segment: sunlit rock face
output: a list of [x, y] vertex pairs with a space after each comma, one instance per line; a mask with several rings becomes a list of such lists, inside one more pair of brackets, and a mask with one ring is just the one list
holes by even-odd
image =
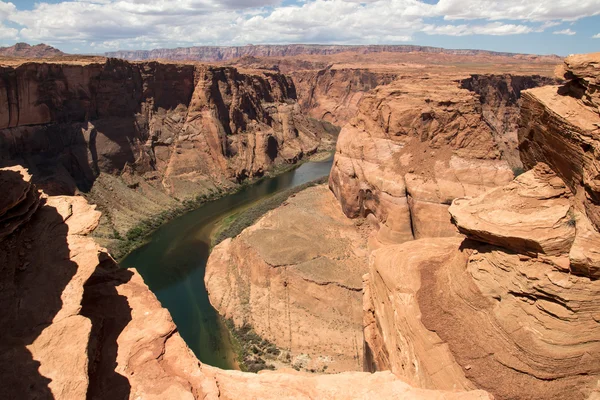
[[600, 119], [594, 107], [595, 79], [591, 74], [597, 64], [596, 55], [584, 55], [566, 59], [565, 64], [567, 82], [561, 86], [549, 86], [524, 91], [519, 129], [519, 154], [527, 171], [512, 181], [478, 194], [456, 196], [448, 210], [452, 223], [465, 238], [428, 238], [382, 247], [371, 254], [364, 299], [366, 367], [371, 370], [389, 369], [422, 387], [439, 388], [451, 386], [467, 388], [473, 385], [501, 398], [588, 399], [598, 395], [600, 346], [597, 340], [599, 310], [596, 299], [600, 290], [598, 260], [600, 236], [594, 224], [596, 218], [593, 183], [595, 134]]

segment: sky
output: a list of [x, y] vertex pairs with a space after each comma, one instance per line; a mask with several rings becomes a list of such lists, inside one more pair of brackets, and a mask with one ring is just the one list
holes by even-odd
[[600, 51], [600, 0], [511, 0], [497, 1], [475, 0], [188, 0], [0, 0], [0, 46], [9, 46], [17, 42], [46, 43], [69, 53], [103, 53], [107, 51], [180, 47], [208, 45], [284, 44], [291, 43], [336, 44], [405, 44], [467, 49], [481, 49], [510, 52], [565, 55]]

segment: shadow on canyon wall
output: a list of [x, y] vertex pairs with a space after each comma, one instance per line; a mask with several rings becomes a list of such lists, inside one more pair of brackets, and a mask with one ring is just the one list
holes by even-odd
[[[69, 228], [61, 214], [55, 207], [45, 204], [36, 211], [31, 220], [0, 242], [0, 350], [0, 399], [49, 399], [55, 397], [50, 388], [53, 379], [45, 375], [63, 376], [73, 370], [72, 366], [58, 363], [46, 363], [47, 358], [69, 360], [69, 346], [86, 337], [83, 333], [78, 336], [68, 332], [81, 332], [81, 318], [77, 316], [76, 305], [71, 304], [67, 311], [60, 313], [66, 306], [63, 293], [82, 267], [71, 259], [75, 255], [70, 251], [68, 239]], [[133, 274], [127, 270], [118, 270], [113, 260], [100, 253], [101, 261], [84, 286], [81, 315], [89, 318], [93, 324], [88, 347], [90, 380], [88, 398], [101, 398], [125, 399], [129, 397], [130, 385], [126, 378], [115, 372], [117, 349], [116, 339], [131, 319], [131, 310], [125, 297], [118, 294], [116, 287], [128, 281]], [[58, 344], [66, 353], [58, 355], [50, 353]], [[19, 174], [12, 171], [2, 171], [1, 174]], [[40, 361], [46, 365], [45, 370], [40, 370]]]

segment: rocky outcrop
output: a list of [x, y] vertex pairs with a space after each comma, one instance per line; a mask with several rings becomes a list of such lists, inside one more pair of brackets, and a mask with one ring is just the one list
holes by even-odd
[[0, 68], [0, 163], [5, 165], [24, 164], [33, 171], [38, 185], [51, 194], [72, 194], [78, 189], [88, 193], [98, 179], [102, 182], [89, 196], [98, 203], [121, 235], [132, 226], [130, 221], [142, 219], [182, 199], [232, 187], [247, 177], [260, 176], [276, 165], [295, 162], [322, 147], [332, 146], [334, 130], [301, 114], [293, 82], [279, 73], [266, 71], [242, 73], [235, 68], [151, 63], [132, 64], [118, 60], [108, 60], [104, 63], [28, 63]]
[[35, 58], [47, 58], [64, 56], [65, 53], [51, 46], [42, 43], [32, 46], [26, 43], [16, 43], [15, 45], [7, 47], [0, 47], [0, 57], [12, 57]]
[[[107, 52], [105, 56], [131, 60], [150, 60], [148, 59], [207, 61], [222, 61], [246, 56], [261, 57], [285, 57], [301, 55], [331, 55], [348, 52], [355, 52], [361, 54], [379, 53], [383, 52], [402, 53], [420, 52], [434, 54], [466, 55], [471, 56], [479, 55], [496, 56], [503, 56], [519, 58], [528, 58], [533, 60], [541, 56], [496, 52], [481, 50], [457, 50], [423, 46], [405, 45], [326, 45], [300, 44], [290, 44], [288, 45], [266, 45], [226, 46], [199, 46], [183, 48], [169, 49], [140, 50]], [[558, 57], [549, 55], [549, 58], [559, 61]]]
[[[479, 195], [455, 198], [448, 210], [452, 221], [467, 238], [424, 239], [382, 247], [371, 254], [365, 292], [365, 366], [371, 370], [390, 369], [419, 387], [436, 388], [459, 387], [484, 389], [499, 399], [578, 399], [595, 398], [600, 390], [597, 384], [600, 373], [600, 351], [597, 296], [600, 290], [598, 262], [600, 239], [584, 196], [575, 174], [590, 168], [589, 159], [581, 156], [580, 140], [594, 135], [582, 135], [575, 125], [557, 125], [565, 120], [593, 126], [597, 113], [584, 113], [588, 100], [576, 100], [569, 88], [572, 82], [563, 87], [544, 87], [525, 91], [519, 136], [522, 161], [533, 168], [509, 183]], [[578, 62], [587, 66], [583, 56], [577, 56]]]
[[469, 91], [458, 87], [455, 77], [442, 75], [403, 77], [386, 86], [378, 87], [364, 97], [360, 104], [358, 115], [343, 128], [338, 141], [334, 163], [330, 177], [330, 186], [341, 204], [345, 214], [350, 217], [367, 216], [381, 227], [371, 243], [375, 247], [430, 236], [453, 236], [457, 234], [448, 217], [447, 209], [452, 199], [467, 195], [476, 195], [496, 186], [509, 182], [514, 176], [508, 164], [502, 157], [494, 138], [495, 134], [483, 120], [479, 100]]
[[273, 343], [287, 354], [292, 365], [305, 370], [335, 372], [362, 369], [362, 275], [366, 272], [367, 260], [366, 238], [369, 227], [358, 226], [339, 211], [337, 202], [325, 185], [305, 190], [290, 198], [279, 208], [270, 212], [235, 238], [226, 240], [214, 248], [207, 263], [205, 281], [211, 302], [219, 313], [239, 327], [249, 325], [262, 337]]
[[[586, 233], [591, 235], [585, 216], [572, 213], [574, 199], [565, 184], [545, 166], [540, 165], [504, 187], [492, 190], [476, 198], [454, 200], [449, 211], [459, 230], [469, 238], [422, 239], [398, 245], [386, 246], [372, 253], [365, 293], [365, 314], [366, 366], [371, 370], [390, 369], [416, 386], [435, 389], [476, 387], [487, 390], [497, 398], [542, 399], [585, 399], [598, 389], [600, 345], [596, 337], [598, 329], [596, 298], [600, 289], [599, 280], [570, 266], [575, 231], [582, 224], [588, 227]], [[594, 236], [586, 236], [586, 243], [595, 254], [600, 244]], [[590, 259], [580, 254], [577, 260]], [[583, 245], [578, 245], [578, 251], [583, 251]]]
[[597, 80], [600, 73], [598, 68], [600, 57], [599, 52], [589, 55], [580, 55], [568, 57], [563, 68], [564, 75], [569, 81], [563, 86], [552, 86], [525, 91], [519, 132], [519, 146], [523, 163], [529, 169], [538, 162], [542, 162], [550, 166], [567, 185], [579, 201], [576, 202], [592, 222], [596, 229], [600, 228], [600, 165], [599, 161], [600, 145], [598, 138], [600, 131], [600, 117]]
[[532, 171], [522, 175], [506, 186], [492, 190], [474, 199], [456, 199], [448, 210], [460, 232], [471, 238], [525, 254], [543, 254], [553, 256], [568, 254], [575, 237], [576, 220], [571, 201], [571, 193], [562, 181], [545, 164], [538, 164]]

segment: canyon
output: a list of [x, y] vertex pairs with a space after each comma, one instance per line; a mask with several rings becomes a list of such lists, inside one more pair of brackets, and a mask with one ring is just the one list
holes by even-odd
[[21, 164], [31, 171], [38, 186], [49, 194], [71, 194], [86, 192], [90, 201], [98, 205], [104, 214], [97, 234], [107, 246], [112, 238], [125, 236], [139, 221], [159, 213], [166, 208], [177, 208], [183, 201], [234, 189], [242, 181], [262, 176], [278, 166], [294, 163], [319, 151], [326, 151], [334, 145], [337, 129], [331, 125], [306, 116], [300, 112], [293, 82], [283, 74], [266, 71], [240, 71], [234, 68], [196, 65], [148, 63], [133, 64], [115, 59], [68, 61], [60, 59], [51, 62], [28, 63], [15, 60], [0, 68], [0, 105], [4, 110], [0, 118], [0, 165]]
[[[21, 399], [26, 392], [37, 398], [244, 398], [595, 399], [599, 394], [600, 357], [598, 291], [600, 241], [597, 185], [600, 118], [598, 54], [570, 56], [554, 78], [555, 59], [488, 53], [458, 53], [429, 50], [406, 53], [342, 48], [305, 54], [309, 46], [294, 53], [231, 54], [252, 56], [213, 65], [91, 58], [27, 62], [12, 58], [0, 62], [0, 178], [8, 196], [0, 201], [3, 328], [0, 362], [1, 397]], [[117, 235], [127, 235], [138, 221], [201, 197], [215, 196], [335, 148], [329, 182], [296, 193], [234, 237], [212, 248], [204, 279], [212, 305], [237, 328], [248, 326], [290, 357], [274, 370], [255, 374], [217, 369], [199, 361], [182, 339], [170, 315], [134, 268], [121, 269], [108, 250]], [[441, 55], [423, 64], [428, 53]]]

